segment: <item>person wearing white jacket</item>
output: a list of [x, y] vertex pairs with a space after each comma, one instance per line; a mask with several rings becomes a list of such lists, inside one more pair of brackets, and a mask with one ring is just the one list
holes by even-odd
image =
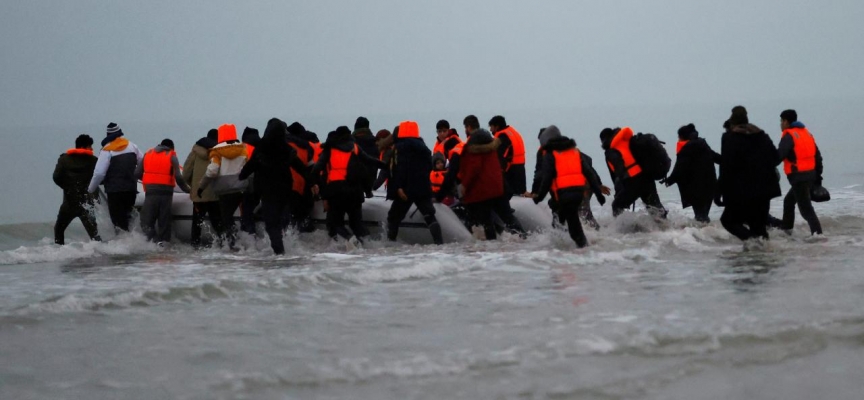
[[107, 127], [107, 136], [101, 141], [102, 149], [99, 154], [93, 176], [88, 187], [88, 193], [95, 193], [100, 185], [104, 185], [104, 189], [106, 193], [110, 217], [116, 231], [129, 231], [129, 224], [137, 195], [137, 180], [135, 176], [135, 170], [143, 155], [135, 144], [123, 137], [123, 132], [116, 123], [110, 122]]
[[234, 249], [237, 233], [237, 229], [234, 222], [234, 214], [243, 200], [243, 192], [246, 188], [247, 182], [238, 179], [241, 170], [247, 159], [246, 146], [237, 139], [236, 127], [232, 124], [224, 124], [218, 128], [218, 144], [210, 150], [210, 163], [200, 183], [197, 194], [200, 198], [203, 191], [209, 186], [218, 197], [222, 226], [230, 247]]

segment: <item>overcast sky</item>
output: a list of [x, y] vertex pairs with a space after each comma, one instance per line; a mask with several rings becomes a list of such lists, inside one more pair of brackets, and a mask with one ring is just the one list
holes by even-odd
[[0, 118], [7, 127], [122, 121], [167, 121], [227, 120], [243, 117], [351, 115], [443, 111], [465, 113], [501, 109], [536, 109], [590, 105], [706, 102], [731, 104], [762, 99], [861, 97], [864, 86], [864, 2], [858, 1], [400, 1], [5, 1], [0, 4]]

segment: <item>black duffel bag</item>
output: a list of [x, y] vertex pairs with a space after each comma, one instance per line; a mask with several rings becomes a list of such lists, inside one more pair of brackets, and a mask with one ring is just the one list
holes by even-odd
[[811, 200], [814, 202], [826, 202], [830, 200], [830, 193], [827, 189], [820, 185], [813, 185], [810, 190]]

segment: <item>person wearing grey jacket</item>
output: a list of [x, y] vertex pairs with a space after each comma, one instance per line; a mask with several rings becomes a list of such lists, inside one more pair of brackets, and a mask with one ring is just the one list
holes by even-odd
[[173, 201], [174, 187], [179, 186], [185, 193], [189, 193], [190, 189], [183, 178], [172, 140], [164, 139], [160, 144], [146, 153], [136, 168], [135, 177], [143, 182], [145, 193], [145, 199], [141, 211], [141, 227], [148, 240], [162, 244], [170, 241], [173, 215], [171, 210]]

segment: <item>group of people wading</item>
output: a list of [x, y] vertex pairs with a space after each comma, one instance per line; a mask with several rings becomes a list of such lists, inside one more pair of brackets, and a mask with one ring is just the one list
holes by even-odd
[[[591, 158], [554, 125], [541, 129], [532, 186], [526, 188], [526, 150], [522, 135], [501, 116], [494, 116], [483, 130], [476, 115], [463, 118], [465, 141], [446, 119], [436, 123], [437, 138], [431, 151], [420, 136], [420, 127], [415, 121], [403, 121], [391, 131], [383, 129], [373, 134], [365, 117], [358, 117], [353, 132], [346, 125], [329, 132], [324, 143], [296, 121], [290, 125], [276, 118], [269, 120], [262, 137], [256, 129], [246, 127], [239, 139], [234, 124], [224, 124], [196, 142], [181, 168], [170, 138], [142, 154], [115, 123], [110, 123], [98, 157], [93, 155], [93, 138], [80, 134], [74, 147], [59, 157], [53, 179], [65, 192], [55, 226], [55, 243], [63, 245], [65, 231], [72, 220], [79, 217], [92, 240], [100, 240], [93, 208], [99, 186], [103, 185], [110, 217], [116, 231], [128, 231], [140, 179], [146, 196], [140, 211], [141, 229], [149, 240], [163, 244], [171, 239], [171, 208], [175, 187], [189, 194], [193, 203], [191, 242], [197, 248], [215, 245], [235, 248], [238, 232], [233, 215], [241, 209], [240, 229], [254, 235], [256, 208], [275, 254], [285, 253], [282, 235], [287, 228], [307, 233], [315, 229], [310, 216], [315, 201], [323, 199], [328, 235], [358, 244], [370, 234], [362, 222], [362, 204], [384, 185], [391, 204], [385, 231], [389, 240], [397, 240], [400, 223], [413, 205], [423, 216], [435, 244], [443, 243], [441, 228], [436, 219], [433, 201], [461, 208], [469, 226], [482, 226], [486, 239], [495, 239], [501, 230], [496, 221], [502, 222], [505, 229], [524, 238], [526, 234], [509, 203], [514, 195], [529, 197], [537, 204], [550, 195], [549, 206], [579, 248], [588, 245], [581, 224], [600, 229], [589, 205], [594, 196], [602, 207], [613, 190], [604, 186]], [[603, 129], [599, 136], [614, 190], [612, 213], [617, 217], [640, 198], [654, 218], [665, 219], [667, 212], [658, 195], [655, 183], [678, 186], [684, 208], [693, 207], [696, 221], [708, 223], [712, 203], [725, 207], [720, 220], [725, 229], [740, 239], [768, 238], [767, 227], [792, 230], [796, 204], [815, 235], [823, 233], [811, 202], [811, 193], [822, 186], [822, 157], [815, 141], [794, 110], [782, 111], [779, 149], [765, 132], [749, 122], [746, 109], [737, 105], [724, 125], [720, 154], [713, 151], [691, 123], [679, 128], [674, 167], [656, 135], [636, 133], [629, 127]], [[792, 187], [785, 198], [782, 220], [769, 216], [770, 200], [781, 195], [777, 167], [781, 163]], [[205, 218], [210, 222], [216, 242], [204, 241], [202, 231]]]

